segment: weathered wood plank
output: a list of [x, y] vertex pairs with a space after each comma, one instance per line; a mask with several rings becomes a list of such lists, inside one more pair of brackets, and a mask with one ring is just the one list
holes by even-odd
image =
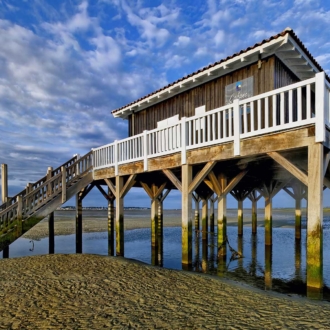
[[222, 191], [222, 188], [219, 181], [216, 177], [213, 171], [211, 171], [208, 175], [209, 178], [211, 182], [212, 186], [212, 188], [210, 187], [218, 196], [221, 195]]
[[135, 183], [136, 174], [131, 174], [122, 188], [120, 192], [120, 198], [124, 198], [125, 196], [131, 188]]
[[228, 185], [224, 188], [222, 193], [225, 195], [227, 195], [230, 191], [234, 189], [234, 188], [241, 180], [246, 174], [249, 171], [242, 171], [233, 178]]
[[108, 187], [111, 191], [114, 196], [116, 193], [116, 189], [114, 185], [111, 180], [110, 180], [106, 178], [104, 180]]
[[298, 168], [288, 160], [280, 154], [276, 152], [269, 152], [271, 153], [267, 153], [267, 154], [295, 177], [307, 186], [308, 182], [308, 176], [304, 173]]
[[323, 288], [323, 231], [322, 227], [323, 223], [323, 167], [324, 162], [323, 155], [323, 146], [320, 142], [309, 146], [308, 153], [308, 207], [307, 238], [307, 286], [320, 289]]
[[203, 168], [195, 177], [192, 181], [188, 189], [189, 189], [189, 192], [193, 192], [200, 184], [209, 173], [215, 165], [216, 163], [215, 161], [211, 161], [207, 163]]
[[163, 169], [163, 172], [173, 184], [178, 190], [182, 192], [182, 185], [178, 178], [175, 175], [172, 171], [167, 169]]
[[154, 197], [153, 191], [151, 189], [148, 185], [149, 184], [143, 183], [145, 182], [140, 181], [141, 186], [142, 186], [148, 195], [150, 199], [153, 199]]

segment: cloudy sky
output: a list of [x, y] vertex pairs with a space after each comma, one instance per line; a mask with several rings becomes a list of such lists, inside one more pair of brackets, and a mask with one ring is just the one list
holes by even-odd
[[[83, 155], [93, 148], [127, 136], [127, 121], [112, 118], [111, 111], [153, 91], [185, 75], [278, 33], [290, 26], [304, 43], [326, 72], [330, 75], [330, 2], [326, 0], [180, 0], [82, 0], [55, 1], [51, 0], [0, 0], [0, 163], [9, 164], [9, 195], [14, 195], [24, 188], [27, 182], [34, 182], [45, 174], [48, 166], [57, 167], [77, 153]], [[149, 206], [150, 202], [144, 193], [134, 188], [127, 197], [124, 205]], [[84, 205], [107, 205], [102, 197], [94, 192], [85, 200]], [[179, 195], [173, 192], [169, 196], [165, 206], [169, 208], [181, 207]], [[293, 206], [293, 201], [283, 195], [274, 199], [274, 205]], [[233, 201], [229, 198], [229, 206], [234, 206]]]

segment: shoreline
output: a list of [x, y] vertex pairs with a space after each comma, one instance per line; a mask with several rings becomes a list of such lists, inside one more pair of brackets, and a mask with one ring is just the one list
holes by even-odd
[[[83, 211], [83, 233], [100, 232], [107, 232], [108, 226], [106, 211]], [[75, 211], [55, 211], [54, 227], [56, 236], [75, 234]], [[134, 210], [126, 213], [124, 219], [124, 231], [129, 230], [147, 228], [151, 227], [150, 220], [147, 213]], [[24, 238], [37, 240], [43, 238], [48, 237], [48, 217], [44, 219], [22, 236]], [[282, 219], [283, 211], [277, 212], [275, 210], [273, 218], [273, 228], [294, 228], [294, 223], [292, 220]], [[181, 227], [181, 218], [175, 214], [174, 216], [170, 211], [164, 210], [164, 227]], [[251, 227], [251, 213], [249, 210], [244, 213], [244, 226]], [[227, 226], [237, 226], [237, 217], [231, 214], [227, 218]], [[257, 227], [264, 227], [263, 214], [258, 214]], [[134, 213], [137, 213], [140, 212], [141, 216], [134, 216]]]
[[252, 329], [278, 328], [293, 329], [299, 328], [320, 329], [327, 328], [330, 315], [330, 304], [322, 301], [313, 301], [296, 296], [291, 297], [242, 285], [232, 281], [189, 272], [172, 270], [151, 266], [117, 257], [78, 254], [69, 255], [58, 254], [1, 260], [0, 279], [2, 304], [0, 304], [0, 327], [13, 329], [60, 328], [98, 329], [104, 327], [118, 329], [127, 328], [198, 329], [202, 328], [217, 329], [221, 328]]

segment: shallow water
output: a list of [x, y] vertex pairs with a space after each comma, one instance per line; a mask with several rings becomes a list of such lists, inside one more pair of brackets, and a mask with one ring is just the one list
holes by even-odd
[[[210, 234], [207, 240], [202, 241], [200, 234], [193, 233], [193, 271], [207, 273], [231, 279], [263, 289], [276, 291], [289, 294], [306, 295], [306, 230], [302, 229], [302, 241], [297, 245], [294, 236], [294, 228], [273, 228], [273, 245], [271, 250], [265, 249], [264, 240], [264, 228], [258, 226], [258, 232], [256, 236], [251, 235], [251, 227], [244, 227], [243, 236], [237, 237], [237, 227], [228, 226], [227, 230], [228, 240], [231, 247], [243, 255], [241, 259], [230, 260], [231, 254], [227, 246], [227, 258], [222, 262], [217, 262], [216, 234]], [[137, 229], [125, 231], [125, 257], [134, 259], [151, 264], [159, 264], [167, 268], [182, 270], [181, 257], [181, 227], [164, 227], [163, 254], [156, 252], [156, 257], [152, 258], [152, 253], [150, 241], [151, 229]], [[48, 254], [48, 238], [32, 241], [25, 238], [20, 238], [10, 246], [10, 257], [16, 257], [32, 255]], [[108, 255], [108, 236], [106, 232], [83, 233], [83, 253]], [[330, 243], [330, 222], [327, 218], [324, 223], [324, 282], [323, 299], [330, 301]], [[55, 253], [75, 253], [75, 235], [55, 236]]]

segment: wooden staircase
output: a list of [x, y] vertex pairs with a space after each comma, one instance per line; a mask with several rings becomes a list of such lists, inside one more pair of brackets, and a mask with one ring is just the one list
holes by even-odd
[[76, 156], [54, 170], [48, 171], [47, 175], [42, 178], [33, 184], [28, 184], [26, 188], [15, 196], [8, 198], [6, 203], [0, 205], [0, 251], [1, 251], [21, 236], [31, 228], [88, 185], [93, 181], [93, 154], [90, 152], [82, 157]]

